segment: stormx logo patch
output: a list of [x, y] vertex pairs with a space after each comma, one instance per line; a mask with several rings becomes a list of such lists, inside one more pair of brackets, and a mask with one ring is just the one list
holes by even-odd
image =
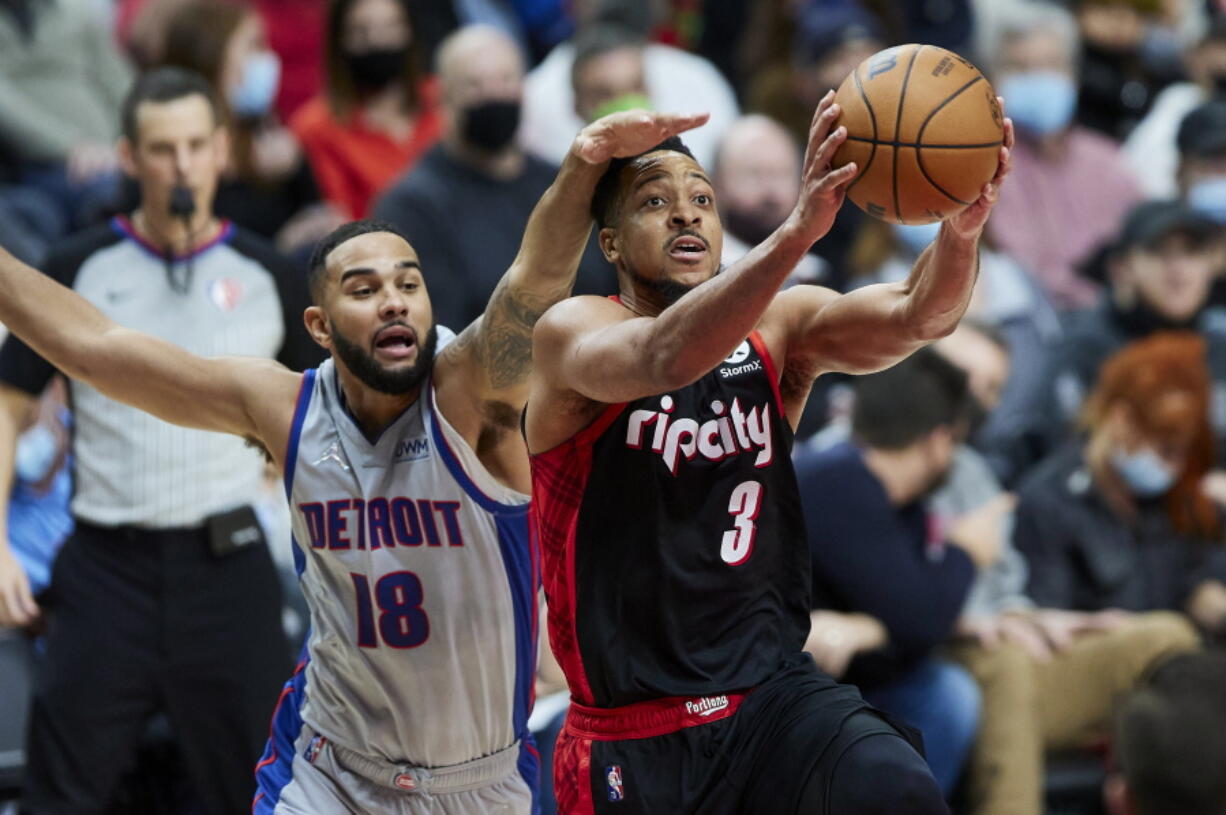
[[412, 439], [403, 439], [397, 442], [393, 458], [393, 463], [424, 460], [431, 456], [430, 446], [428, 437], [420, 437]]
[[620, 765], [609, 765], [605, 771], [608, 789], [608, 800], [611, 802], [622, 801], [624, 798], [624, 791], [622, 777], [622, 773]]
[[718, 696], [701, 698], [694, 701], [687, 701], [685, 705], [687, 713], [707, 717], [724, 710], [728, 708], [729, 702], [727, 695], [722, 695]]
[[750, 355], [750, 341], [745, 340], [726, 358], [719, 369], [719, 373], [722, 378], [729, 378], [753, 371], [761, 370], [763, 363], [759, 360], [747, 363], [746, 362]]

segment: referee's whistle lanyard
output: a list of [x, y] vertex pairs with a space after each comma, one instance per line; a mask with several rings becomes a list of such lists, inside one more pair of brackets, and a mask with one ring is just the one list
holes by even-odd
[[194, 198], [190, 189], [182, 185], [177, 185], [172, 189], [169, 205], [169, 213], [172, 217], [181, 219], [187, 234], [189, 250], [181, 277], [177, 274], [178, 270], [174, 262], [173, 250], [168, 247], [165, 255], [167, 278], [171, 288], [180, 294], [185, 295], [190, 291], [194, 270], [194, 252], [189, 248], [194, 247], [194, 235], [191, 229], [191, 219], [196, 210]]

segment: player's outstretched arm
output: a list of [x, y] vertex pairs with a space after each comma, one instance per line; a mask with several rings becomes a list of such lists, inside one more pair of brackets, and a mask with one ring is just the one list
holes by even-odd
[[707, 114], [669, 114], [644, 111], [629, 111], [608, 115], [585, 127], [577, 136], [556, 177], [531, 214], [517, 256], [493, 292], [482, 318], [470, 325], [445, 353], [473, 370], [473, 394], [483, 401], [495, 397], [522, 407], [532, 358], [532, 335], [535, 324], [550, 306], [570, 296], [593, 223], [589, 208], [598, 182], [612, 158], [636, 155], [671, 137], [707, 122]]
[[168, 422], [195, 428], [230, 433], [256, 439], [277, 455], [288, 438], [289, 420], [279, 421], [276, 410], [291, 415], [300, 377], [271, 360], [252, 358], [202, 358], [157, 338], [117, 325], [76, 293], [20, 261], [0, 247], [0, 321], [35, 350], [71, 378], [88, 383], [110, 397], [142, 409]]
[[596, 402], [617, 403], [684, 387], [713, 369], [754, 329], [789, 273], [817, 239], [828, 231], [856, 172], [854, 163], [833, 170], [830, 160], [847, 136], [844, 128], [834, 126], [840, 111], [830, 92], [814, 114], [805, 156], [801, 198], [783, 225], [737, 263], [695, 288], [655, 318], [627, 318], [623, 308], [591, 298], [578, 298], [558, 306], [545, 317], [537, 331], [536, 348], [542, 365], [547, 361], [553, 388], [570, 390]]
[[815, 287], [796, 287], [780, 294], [766, 322], [770, 331], [779, 331], [786, 347], [786, 368], [795, 375], [806, 374], [810, 379], [824, 372], [868, 373], [889, 367], [918, 348], [953, 331], [966, 309], [978, 274], [978, 241], [1009, 170], [1014, 127], [1006, 118], [1004, 144], [1001, 148], [997, 173], [971, 206], [944, 222], [937, 238], [921, 253], [907, 279], [899, 283], [872, 285], [841, 295]]

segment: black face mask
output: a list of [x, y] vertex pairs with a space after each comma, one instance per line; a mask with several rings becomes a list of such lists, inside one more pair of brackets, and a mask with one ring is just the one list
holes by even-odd
[[408, 57], [408, 46], [397, 48], [372, 50], [360, 52], [348, 52], [343, 55], [356, 86], [363, 91], [378, 91], [403, 75]]
[[517, 100], [488, 100], [463, 109], [461, 116], [461, 134], [463, 139], [472, 146], [487, 152], [495, 152], [507, 146], [514, 137], [519, 124], [521, 107]]
[[1212, 95], [1219, 100], [1226, 99], [1226, 74], [1218, 74], [1213, 76], [1211, 80], [1213, 88]]
[[729, 233], [752, 247], [763, 242], [780, 226], [781, 222], [776, 222], [774, 218], [764, 215], [761, 211], [749, 210], [728, 210], [722, 213], [721, 218]]

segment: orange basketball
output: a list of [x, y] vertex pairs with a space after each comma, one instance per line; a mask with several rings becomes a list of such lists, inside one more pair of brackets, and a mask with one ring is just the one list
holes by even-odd
[[931, 45], [907, 44], [883, 50], [861, 63], [837, 90], [836, 100], [843, 110], [838, 123], [847, 128], [848, 138], [834, 156], [833, 167], [855, 161], [860, 172], [848, 187], [848, 197], [868, 214], [889, 222], [920, 224], [945, 219], [975, 201], [997, 170], [999, 149], [1003, 139], [1003, 118], [993, 88], [972, 64], [955, 53]]

